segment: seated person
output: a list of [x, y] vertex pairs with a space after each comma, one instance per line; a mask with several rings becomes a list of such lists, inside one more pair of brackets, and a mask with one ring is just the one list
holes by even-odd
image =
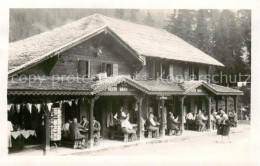
[[205, 116], [204, 116], [201, 111], [200, 109], [197, 115], [196, 114], [195, 121], [196, 125], [200, 126], [199, 127], [199, 131], [204, 131], [205, 129], [206, 124], [202, 121], [204, 121], [207, 120]]
[[86, 117], [87, 116], [82, 116], [82, 122], [81, 120], [80, 125], [84, 127], [86, 129], [88, 129], [89, 122], [88, 121]]
[[64, 139], [69, 139], [70, 131], [69, 132], [69, 127], [72, 122], [71, 120], [68, 120], [67, 123], [63, 124], [62, 128], [63, 138]]
[[189, 112], [186, 116], [187, 123], [189, 121], [195, 120], [195, 117], [193, 112]]
[[153, 113], [150, 113], [148, 118], [146, 122], [147, 130], [150, 131], [157, 133], [156, 134], [156, 138], [160, 137], [159, 136], [159, 129], [158, 125], [159, 125], [157, 121], [157, 124], [154, 120], [154, 116]]
[[[180, 116], [181, 115], [177, 116], [176, 120], [179, 124], [180, 122]], [[186, 119], [184, 115], [183, 116], [183, 123], [186, 124]]]
[[123, 121], [122, 119], [121, 125], [123, 133], [131, 134], [130, 135], [130, 139], [132, 140], [136, 140], [136, 130], [134, 130], [134, 125], [129, 122], [129, 117], [130, 119], [129, 113]]
[[169, 112], [169, 114], [167, 122], [167, 129], [170, 130], [175, 130], [176, 134], [179, 130], [179, 124], [175, 118], [174, 117], [172, 113], [173, 112]]
[[79, 148], [83, 149], [85, 145], [86, 140], [86, 136], [82, 135], [79, 130], [80, 128], [84, 129], [85, 128], [78, 123], [77, 122], [77, 118], [73, 118], [73, 122], [69, 125], [70, 139], [74, 141], [80, 140], [79, 141], [81, 142], [79, 143], [75, 142], [74, 146], [74, 150], [75, 148]]
[[186, 116], [187, 125], [192, 124], [195, 120], [195, 113], [193, 112], [189, 112]]
[[95, 121], [95, 117], [93, 117], [93, 130], [94, 134], [93, 132], [94, 136], [93, 134], [94, 138], [96, 144], [99, 140], [100, 136], [101, 127], [100, 123], [96, 120]]

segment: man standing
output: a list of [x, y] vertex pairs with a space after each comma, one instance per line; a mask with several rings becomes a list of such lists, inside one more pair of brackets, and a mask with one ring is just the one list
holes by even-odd
[[195, 121], [196, 125], [200, 126], [199, 127], [199, 131], [204, 131], [205, 130], [205, 126], [206, 126], [204, 122], [202, 122], [207, 120], [207, 119], [202, 113], [200, 109], [197, 115], [196, 114]]

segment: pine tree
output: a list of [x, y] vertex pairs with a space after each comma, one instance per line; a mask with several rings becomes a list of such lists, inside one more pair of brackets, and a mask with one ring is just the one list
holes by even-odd
[[212, 40], [213, 32], [209, 22], [210, 22], [210, 10], [200, 10], [197, 12], [196, 23], [196, 27], [194, 31], [194, 43], [196, 47], [208, 54], [210, 54], [212, 53], [212, 49], [213, 45]]
[[[225, 68], [220, 69], [223, 73], [229, 75], [233, 78], [241, 72], [243, 72], [245, 67], [242, 58], [241, 59], [242, 53], [242, 49], [243, 39], [239, 30], [238, 26], [236, 22], [236, 18], [234, 12], [233, 12], [229, 10], [224, 10], [221, 12], [221, 16], [219, 22], [219, 23], [214, 33], [215, 38], [213, 52], [216, 58], [217, 59], [225, 65]], [[228, 82], [224, 82], [223, 84], [227, 84], [230, 85], [230, 79]]]
[[174, 34], [193, 45], [195, 45], [194, 42], [194, 27], [196, 22], [195, 19], [194, 14], [195, 16], [195, 11], [191, 10], [175, 10], [173, 14], [171, 14], [168, 21], [170, 23], [164, 28], [169, 32]]

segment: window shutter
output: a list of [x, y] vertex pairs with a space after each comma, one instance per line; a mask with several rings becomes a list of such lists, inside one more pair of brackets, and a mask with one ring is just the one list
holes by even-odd
[[173, 64], [170, 64], [169, 67], [169, 74], [172, 78], [173, 76]]
[[89, 65], [86, 66], [88, 67], [87, 70], [86, 75], [87, 73], [87, 75], [89, 79], [91, 74], [90, 67], [90, 61], [85, 62]]
[[84, 76], [86, 73], [86, 61], [84, 61], [80, 60], [79, 63], [78, 69], [78, 73], [80, 76]]
[[118, 76], [118, 64], [113, 64], [113, 76]]

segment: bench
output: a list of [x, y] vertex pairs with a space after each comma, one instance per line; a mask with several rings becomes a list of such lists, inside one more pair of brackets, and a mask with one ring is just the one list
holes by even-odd
[[110, 133], [111, 131], [111, 138], [113, 141], [116, 137], [117, 138], [123, 139], [124, 142], [128, 142], [129, 140], [129, 134], [123, 132], [120, 124], [117, 125], [112, 128], [111, 127]]

